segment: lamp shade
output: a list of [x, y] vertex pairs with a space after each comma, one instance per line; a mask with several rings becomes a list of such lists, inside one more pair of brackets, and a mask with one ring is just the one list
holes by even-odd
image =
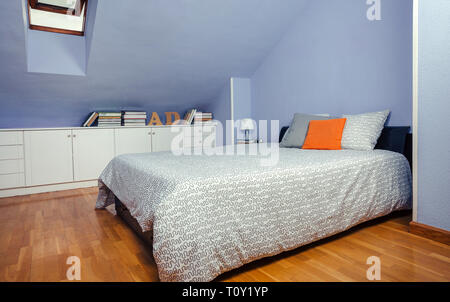
[[252, 119], [248, 118], [240, 120], [240, 130], [254, 130], [254, 121]]

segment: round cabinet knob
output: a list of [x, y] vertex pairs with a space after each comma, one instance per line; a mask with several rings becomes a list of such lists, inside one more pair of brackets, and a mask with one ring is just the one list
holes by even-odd
[[72, 136], [70, 134], [66, 136], [69, 138]]

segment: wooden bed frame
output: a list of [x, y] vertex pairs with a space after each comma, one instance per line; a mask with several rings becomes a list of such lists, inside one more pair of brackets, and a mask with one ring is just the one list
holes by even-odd
[[115, 198], [115, 205], [116, 213], [143, 241], [151, 246], [152, 246], [153, 239], [153, 235], [151, 231], [145, 232], [142, 231], [142, 229], [136, 219], [131, 215], [129, 211], [123, 203], [116, 197]]

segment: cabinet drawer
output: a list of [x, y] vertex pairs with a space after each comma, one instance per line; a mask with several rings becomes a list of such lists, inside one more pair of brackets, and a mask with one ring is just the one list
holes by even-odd
[[14, 188], [19, 187], [23, 187], [25, 184], [25, 178], [23, 173], [19, 173], [15, 174], [12, 174], [0, 175], [0, 189]]
[[5, 145], [22, 145], [23, 143], [23, 133], [20, 131], [7, 131], [3, 132], [0, 132], [0, 146]]
[[22, 159], [17, 159], [13, 160], [0, 160], [0, 174], [4, 174], [23, 173], [24, 171], [24, 160]]
[[18, 145], [14, 146], [0, 146], [0, 160], [9, 159], [22, 159], [23, 157], [23, 146], [21, 145]]

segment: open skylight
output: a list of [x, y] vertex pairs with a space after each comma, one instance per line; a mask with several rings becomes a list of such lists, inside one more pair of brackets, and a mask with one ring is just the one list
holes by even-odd
[[77, 0], [38, 0], [36, 1], [40, 4], [43, 4], [60, 7], [72, 9], [75, 9], [77, 2]]
[[60, 33], [65, 34], [80, 35], [80, 36], [84, 35], [84, 31], [87, 5], [88, 0], [28, 0], [29, 18], [30, 29]]

